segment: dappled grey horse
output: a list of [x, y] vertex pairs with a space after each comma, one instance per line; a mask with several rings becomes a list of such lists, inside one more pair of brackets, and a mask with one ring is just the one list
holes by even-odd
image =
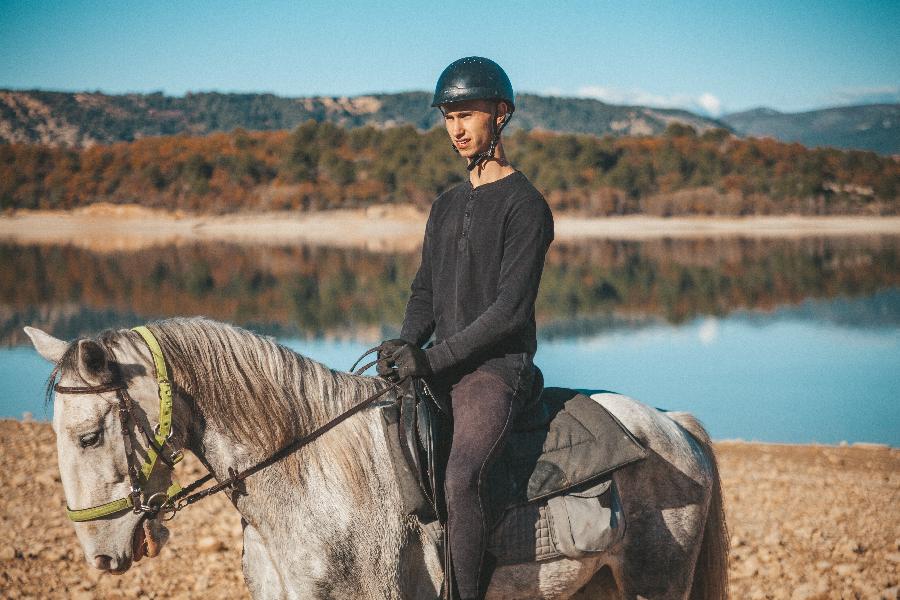
[[[379, 410], [364, 410], [288, 457], [246, 479], [242, 489], [233, 489], [230, 496], [244, 523], [243, 572], [253, 598], [437, 598], [442, 583], [442, 560], [417, 518], [404, 513]], [[621, 496], [627, 526], [623, 539], [608, 551], [579, 559], [566, 558], [497, 567], [489, 587], [487, 598], [725, 598], [727, 542], [716, 461], [706, 431], [687, 413], [663, 413], [620, 395], [604, 393], [592, 396], [626, 426], [648, 450], [648, 457], [613, 474]], [[134, 498], [134, 505], [165, 497], [174, 469], [165, 461], [156, 461], [138, 493], [131, 489], [136, 462], [144, 466], [157, 452], [149, 449], [144, 432], [156, 429], [163, 407], [155, 363], [147, 342], [133, 330], [107, 331], [96, 338], [67, 343], [34, 328], [25, 328], [39, 354], [56, 365], [54, 377], [63, 392], [55, 397], [53, 415], [62, 485], [77, 535], [90, 566], [121, 573], [143, 556], [157, 554], [169, 535], [155, 511], [140, 513], [115, 504], [116, 499]], [[165, 427], [162, 452], [184, 448], [194, 453], [218, 480], [250, 466], [384, 387], [382, 380], [333, 371], [266, 338], [232, 326], [200, 318], [178, 318], [148, 325], [164, 356], [172, 389], [171, 432]], [[90, 507], [104, 507], [108, 514], [98, 519]], [[123, 404], [129, 404], [130, 419], [119, 415]]]

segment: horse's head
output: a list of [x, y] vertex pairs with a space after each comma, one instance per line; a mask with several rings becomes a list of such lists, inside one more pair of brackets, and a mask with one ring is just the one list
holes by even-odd
[[[26, 326], [25, 330], [39, 354], [55, 365], [56, 389], [52, 425], [56, 435], [60, 475], [69, 512], [88, 564], [102, 570], [122, 573], [144, 556], [156, 556], [169, 534], [154, 511], [138, 512], [131, 504], [146, 504], [157, 493], [153, 502], [161, 502], [171, 481], [171, 468], [161, 459], [156, 460], [147, 478], [140, 474], [148, 459], [148, 435], [159, 423], [161, 404], [156, 371], [150, 350], [134, 332], [118, 332], [99, 339], [82, 339], [70, 344], [37, 329]], [[163, 457], [167, 459], [174, 446], [180, 448], [184, 430], [176, 431], [164, 448]], [[136, 484], [140, 491], [138, 496], [132, 486]]]

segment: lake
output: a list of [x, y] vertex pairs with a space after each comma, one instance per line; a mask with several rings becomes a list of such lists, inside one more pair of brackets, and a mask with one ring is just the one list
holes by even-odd
[[[713, 437], [794, 443], [878, 442], [900, 447], [900, 236], [846, 238], [760, 239], [736, 238], [630, 241], [600, 240], [555, 244], [548, 257], [537, 307], [539, 350], [536, 359], [549, 385], [615, 390], [661, 408], [692, 411], [707, 425]], [[0, 377], [6, 383], [0, 395], [0, 417], [21, 417], [25, 411], [46, 420], [51, 410], [43, 405], [43, 389], [50, 368], [27, 343], [21, 326], [34, 325], [65, 339], [170, 316], [203, 314], [273, 336], [293, 349], [340, 369], [347, 369], [362, 351], [398, 330], [418, 255], [306, 246], [280, 246], [198, 243], [104, 253], [67, 245], [0, 245]]]

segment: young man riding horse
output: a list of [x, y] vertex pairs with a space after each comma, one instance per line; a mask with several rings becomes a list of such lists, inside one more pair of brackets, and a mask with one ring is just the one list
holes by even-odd
[[[512, 422], [531, 394], [537, 371], [532, 361], [537, 346], [534, 307], [546, 253], [554, 235], [552, 214], [545, 200], [524, 175], [508, 164], [500, 137], [516, 106], [511, 82], [501, 67], [487, 58], [469, 57], [452, 62], [438, 78], [432, 106], [441, 110], [454, 150], [468, 161], [469, 180], [441, 194], [432, 205], [425, 232], [421, 264], [413, 282], [399, 339], [384, 341], [379, 352], [379, 374], [400, 379], [409, 376], [425, 378], [440, 393], [449, 393], [453, 417], [453, 434], [445, 481], [448, 510], [448, 532], [457, 591], [462, 599], [482, 597], [492, 570], [485, 552], [488, 531], [483, 506], [483, 475], [505, 442]], [[434, 344], [423, 351], [422, 347], [434, 335]]]

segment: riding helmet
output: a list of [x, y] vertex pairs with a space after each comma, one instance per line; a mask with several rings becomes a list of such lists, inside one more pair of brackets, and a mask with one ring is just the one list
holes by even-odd
[[455, 60], [439, 76], [431, 106], [436, 107], [446, 103], [478, 99], [504, 101], [509, 104], [511, 113], [515, 108], [515, 94], [508, 76], [498, 64], [487, 58], [472, 56]]

